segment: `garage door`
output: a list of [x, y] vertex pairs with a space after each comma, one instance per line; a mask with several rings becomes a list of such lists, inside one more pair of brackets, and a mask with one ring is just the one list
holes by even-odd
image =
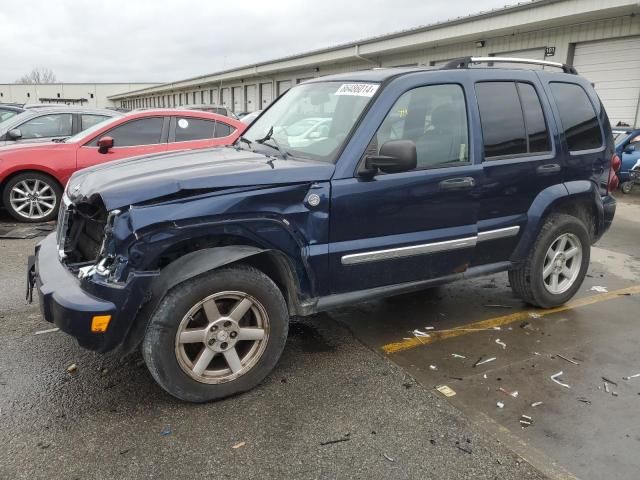
[[219, 101], [219, 95], [217, 87], [216, 89], [211, 89], [210, 92], [210, 96], [209, 103], [213, 105], [218, 105]]
[[222, 91], [222, 102], [223, 106], [229, 107], [230, 109], [232, 105], [231, 100], [231, 93], [229, 88], [223, 88]]
[[612, 125], [623, 122], [633, 126], [637, 121], [640, 90], [640, 37], [627, 38], [576, 44], [573, 63], [579, 73], [592, 82], [605, 107]]
[[278, 96], [283, 94], [285, 92], [291, 88], [291, 81], [287, 80], [283, 81], [281, 81], [277, 82], [277, 92]]
[[254, 110], [258, 109], [257, 105], [256, 92], [256, 85], [246, 85], [245, 88], [245, 111], [249, 112], [253, 112]]
[[233, 99], [233, 111], [236, 112], [241, 112], [242, 110], [242, 87], [233, 87], [232, 91]]
[[264, 83], [260, 85], [261, 110], [265, 108], [272, 102], [273, 98], [273, 89], [271, 83]]

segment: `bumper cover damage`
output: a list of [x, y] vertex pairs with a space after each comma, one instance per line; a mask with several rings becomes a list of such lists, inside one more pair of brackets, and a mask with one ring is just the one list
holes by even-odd
[[[82, 347], [101, 352], [105, 352], [113, 349], [123, 342], [129, 331], [137, 313], [148, 297], [149, 286], [158, 273], [150, 272], [131, 275], [126, 284], [110, 284], [90, 278], [79, 279], [59, 261], [55, 234], [51, 234], [36, 246], [35, 255], [29, 258], [27, 277], [27, 301], [32, 299], [33, 289], [37, 287], [41, 313], [46, 320], [75, 338]], [[91, 328], [91, 319], [97, 315], [111, 315], [111, 321], [105, 333], [92, 333]]]

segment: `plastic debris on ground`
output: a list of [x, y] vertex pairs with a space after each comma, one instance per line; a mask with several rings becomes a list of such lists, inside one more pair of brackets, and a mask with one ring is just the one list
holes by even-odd
[[520, 419], [520, 423], [523, 428], [526, 428], [532, 425], [533, 421], [532, 417], [522, 414]]
[[77, 372], [77, 368], [78, 368], [76, 364], [75, 363], [70, 365], [67, 368], [67, 372], [72, 374], [76, 372]]
[[564, 383], [557, 379], [563, 375], [563, 371], [561, 371], [549, 377], [554, 382], [561, 386], [570, 389], [568, 388], [572, 388], [569, 385]]
[[534, 319], [541, 318], [542, 316], [542, 315], [538, 313], [534, 312], [529, 312], [529, 317], [532, 318], [536, 318]]
[[441, 386], [436, 386], [435, 389], [447, 397], [451, 397], [457, 394], [456, 393], [456, 392], [448, 386], [446, 385], [439, 385]]
[[435, 371], [437, 370], [437, 367], [434, 365], [430, 365], [429, 368], [430, 370]]
[[247, 442], [243, 441], [232, 446], [232, 449], [237, 449], [242, 447], [246, 445], [246, 443]]
[[389, 461], [389, 462], [393, 462], [395, 461], [392, 457], [388, 456], [385, 452], [383, 455], [385, 459]]
[[488, 363], [492, 362], [496, 360], [496, 357], [492, 357], [484, 360], [481, 359], [484, 357], [480, 357], [477, 362], [472, 366], [475, 367]]
[[38, 335], [51, 333], [58, 332], [60, 329], [56, 327], [57, 328], [54, 328], [38, 331], [35, 332], [35, 335]]
[[502, 342], [499, 338], [495, 340], [495, 343], [501, 346], [502, 346], [503, 349], [506, 349], [506, 343]]
[[496, 404], [497, 407], [501, 409], [504, 408], [505, 404], [502, 402], [498, 401]]
[[419, 329], [415, 329], [412, 333], [417, 337], [430, 337], [430, 335], [428, 333], [420, 331]]
[[590, 290], [591, 291], [593, 291], [601, 293], [608, 293], [608, 289], [606, 287], [602, 286], [592, 286]]
[[530, 406], [535, 408], [536, 407], [544, 404], [543, 403], [542, 401], [538, 401], [536, 402], [532, 402]]
[[167, 436], [171, 434], [172, 432], [171, 427], [169, 426], [165, 426], [161, 432], [159, 433], [163, 436]]
[[559, 354], [556, 354], [556, 356], [566, 361], [575, 365], [579, 365], [579, 363], [575, 361], [563, 356]]
[[640, 377], [640, 373], [639, 373], [628, 376], [623, 377], [624, 380], [631, 380], [631, 379]]
[[517, 391], [512, 391], [514, 392], [509, 391], [502, 387], [501, 388], [500, 386], [499, 391], [514, 398], [517, 398], [519, 394], [519, 392]]
[[456, 353], [452, 353], [451, 356], [455, 358], [467, 359], [465, 358], [467, 357]]

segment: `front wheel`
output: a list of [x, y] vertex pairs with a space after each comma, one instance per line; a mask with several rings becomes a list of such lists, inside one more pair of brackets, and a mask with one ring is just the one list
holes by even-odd
[[631, 193], [631, 190], [632, 192], [634, 182], [632, 181], [626, 181], [628, 182], [624, 182], [620, 187], [622, 193], [627, 194]]
[[578, 218], [565, 214], [552, 214], [546, 221], [540, 232], [533, 248], [526, 260], [520, 267], [509, 272], [509, 278], [511, 286], [515, 293], [529, 304], [544, 308], [552, 308], [563, 304], [573, 297], [582, 284], [588, 268], [590, 256], [590, 236], [584, 224]]
[[26, 172], [15, 176], [6, 183], [3, 193], [3, 203], [9, 214], [19, 221], [32, 223], [49, 221], [55, 219], [59, 206], [62, 194], [62, 190], [58, 182], [48, 175], [36, 172]]
[[143, 357], [154, 379], [170, 394], [182, 400], [197, 402], [216, 400], [248, 390], [259, 384], [274, 368], [285, 345], [288, 329], [288, 312], [283, 296], [273, 281], [259, 270], [246, 266], [235, 266], [212, 271], [178, 285], [167, 294], [152, 317], [142, 345]]

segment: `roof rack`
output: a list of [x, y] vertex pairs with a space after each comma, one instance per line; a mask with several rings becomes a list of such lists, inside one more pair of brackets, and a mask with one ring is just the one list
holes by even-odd
[[530, 64], [554, 67], [562, 69], [564, 73], [573, 74], [577, 74], [577, 70], [572, 66], [556, 62], [523, 58], [501, 57], [463, 57], [449, 61], [440, 68], [444, 70], [449, 69], [468, 69], [472, 63], [507, 63]]

